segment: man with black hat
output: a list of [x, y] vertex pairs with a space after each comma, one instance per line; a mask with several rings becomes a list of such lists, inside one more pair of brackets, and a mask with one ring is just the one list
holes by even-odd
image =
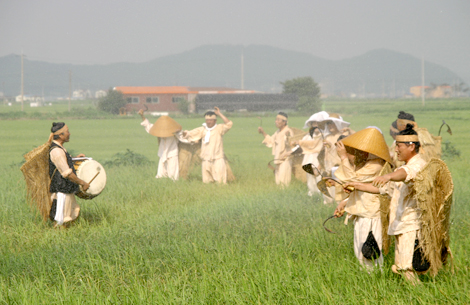
[[165, 115], [161, 116], [153, 125], [145, 118], [143, 108], [138, 112], [142, 119], [141, 124], [149, 134], [158, 137], [159, 143], [159, 148], [158, 152], [159, 160], [158, 169], [156, 178], [163, 178], [167, 177], [177, 181], [179, 177], [178, 141], [186, 142], [181, 137], [182, 126], [170, 117]]
[[[225, 117], [220, 111], [218, 107], [214, 107], [214, 111], [209, 111], [205, 113], [205, 122], [202, 127], [196, 128], [190, 131], [183, 131], [183, 137], [193, 143], [201, 140], [201, 151], [200, 156], [202, 160], [202, 178], [204, 183], [209, 183], [214, 182], [226, 184], [227, 180], [227, 168], [223, 146], [223, 135], [230, 130], [233, 125], [232, 121]], [[217, 116], [221, 117], [224, 123], [222, 124], [216, 124]]]
[[292, 172], [292, 158], [290, 157], [291, 151], [291, 147], [288, 138], [294, 134], [292, 130], [287, 125], [287, 121], [288, 117], [286, 113], [283, 112], [279, 112], [275, 120], [275, 124], [278, 129], [272, 136], [268, 135], [261, 126], [258, 128], [258, 132], [264, 136], [263, 144], [265, 144], [268, 148], [272, 148], [272, 154], [274, 157], [274, 165], [275, 163], [274, 171], [276, 184], [286, 187], [290, 184]]
[[404, 165], [398, 168], [393, 172], [376, 178], [372, 183], [349, 183], [344, 186], [352, 186], [357, 190], [373, 193], [387, 194], [391, 197], [390, 212], [390, 222], [388, 234], [396, 236], [395, 251], [395, 263], [392, 267], [392, 271], [396, 273], [403, 273], [406, 279], [415, 284], [419, 280], [414, 272], [412, 264], [415, 242], [418, 239], [421, 226], [420, 218], [421, 212], [413, 195], [414, 193], [413, 187], [415, 177], [424, 167], [426, 163], [419, 152], [420, 144], [417, 132], [413, 128], [415, 125], [408, 123], [405, 129], [399, 132], [396, 138], [396, 146], [395, 150], [399, 161], [405, 161]]
[[[405, 130], [407, 124], [411, 124], [416, 132], [418, 136], [420, 143], [420, 153], [422, 157], [425, 161], [429, 161], [432, 158], [441, 158], [441, 137], [437, 136], [433, 136], [426, 128], [419, 127], [413, 115], [400, 110], [397, 120], [393, 123], [390, 129], [391, 136], [401, 131]], [[400, 167], [404, 162], [399, 161], [397, 155], [395, 151], [395, 141], [390, 149], [392, 160], [395, 167]], [[396, 123], [396, 130], [394, 127], [394, 123]]]
[[[49, 152], [49, 173], [51, 180], [50, 189], [52, 202], [52, 207], [50, 213], [50, 219], [56, 222], [55, 226], [60, 226], [69, 223], [78, 218], [80, 211], [80, 207], [76, 202], [75, 193], [79, 191], [80, 185], [85, 192], [90, 186], [89, 183], [78, 178], [73, 163], [72, 158], [63, 146], [64, 142], [69, 142], [70, 138], [69, 128], [62, 122], [52, 124], [50, 140], [52, 140]], [[84, 154], [80, 154], [76, 157], [84, 157]]]

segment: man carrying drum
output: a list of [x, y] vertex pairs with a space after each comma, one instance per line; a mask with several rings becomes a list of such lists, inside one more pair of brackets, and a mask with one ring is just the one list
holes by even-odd
[[[49, 152], [49, 175], [51, 179], [50, 189], [52, 202], [52, 206], [49, 215], [51, 220], [55, 222], [55, 227], [69, 224], [73, 221], [78, 218], [80, 211], [80, 206], [76, 203], [75, 193], [79, 191], [80, 185], [85, 192], [90, 186], [89, 183], [77, 177], [72, 158], [63, 146], [64, 142], [69, 142], [70, 138], [69, 128], [62, 122], [53, 122], [51, 130], [51, 135], [52, 141]], [[84, 157], [84, 154], [80, 154], [76, 157]]]

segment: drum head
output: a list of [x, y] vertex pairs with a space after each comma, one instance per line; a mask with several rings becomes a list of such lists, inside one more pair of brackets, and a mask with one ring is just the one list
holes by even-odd
[[[81, 163], [77, 170], [77, 177], [89, 183], [90, 187], [85, 193], [94, 197], [101, 193], [104, 188], [106, 184], [106, 173], [102, 165], [98, 162], [94, 160], [86, 160]], [[91, 183], [90, 182], [93, 179]]]

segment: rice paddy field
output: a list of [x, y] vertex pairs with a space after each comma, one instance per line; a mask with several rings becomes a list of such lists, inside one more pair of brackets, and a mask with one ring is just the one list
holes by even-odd
[[[383, 269], [369, 273], [362, 269], [354, 256], [352, 224], [345, 226], [342, 220], [330, 220], [329, 227], [338, 233], [332, 235], [323, 229], [322, 222], [333, 213], [335, 207], [324, 205], [319, 197], [308, 197], [306, 185], [296, 180], [285, 190], [275, 186], [273, 174], [266, 166], [272, 158], [270, 149], [263, 146], [256, 128], [261, 124], [270, 135], [275, 131], [274, 113], [253, 114], [225, 113], [235, 124], [225, 136], [223, 143], [237, 181], [224, 185], [202, 184], [200, 167], [193, 168], [188, 180], [156, 179], [158, 141], [145, 132], [137, 115], [125, 118], [93, 120], [69, 118], [52, 106], [35, 110], [49, 112], [51, 119], [1, 119], [0, 125], [0, 304], [470, 304], [470, 194], [468, 173], [470, 169], [470, 99], [426, 101], [426, 107], [416, 100], [347, 101], [324, 101], [324, 110], [338, 113], [357, 131], [373, 124], [383, 129], [387, 143], [393, 142], [387, 131], [401, 109], [412, 113], [420, 126], [437, 135], [443, 119], [452, 127], [453, 136], [442, 131], [446, 161], [452, 173], [455, 187], [452, 211], [451, 244], [454, 260], [435, 277], [421, 276], [421, 285], [413, 286], [390, 270], [393, 260], [393, 253], [386, 255]], [[102, 163], [127, 150], [144, 156], [152, 162], [146, 165], [110, 166], [106, 168], [108, 179], [106, 189], [93, 200], [77, 200], [81, 207], [81, 218], [68, 229], [53, 229], [50, 223], [45, 223], [27, 203], [25, 184], [20, 168], [23, 154], [46, 142], [53, 121], [66, 121], [72, 135], [65, 147], [74, 154], [83, 153]], [[197, 127], [204, 122], [202, 117], [176, 117], [185, 130]], [[310, 114], [292, 114], [289, 119], [289, 126], [301, 128]], [[0, 104], [0, 113], [12, 113], [12, 109]]]

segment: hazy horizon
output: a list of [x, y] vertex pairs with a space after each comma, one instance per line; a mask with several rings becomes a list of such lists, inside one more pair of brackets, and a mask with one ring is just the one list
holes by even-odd
[[304, 52], [326, 59], [337, 60], [358, 56], [375, 49], [387, 49], [411, 55], [449, 68], [465, 80], [470, 81], [470, 43], [467, 37], [470, 32], [470, 22], [467, 17], [470, 7], [470, 0], [435, 1], [379, 2], [371, 0], [355, 1], [291, 1], [287, 3], [280, 1], [217, 1], [211, 0], [189, 1], [180, 0], [161, 3], [150, 1], [72, 1], [49, 0], [37, 1], [27, 0], [0, 2], [0, 56], [24, 53], [28, 59], [57, 63], [84, 64], [105, 64], [121, 62], [137, 63], [184, 52], [208, 44], [255, 45], [266, 45], [288, 50]]

